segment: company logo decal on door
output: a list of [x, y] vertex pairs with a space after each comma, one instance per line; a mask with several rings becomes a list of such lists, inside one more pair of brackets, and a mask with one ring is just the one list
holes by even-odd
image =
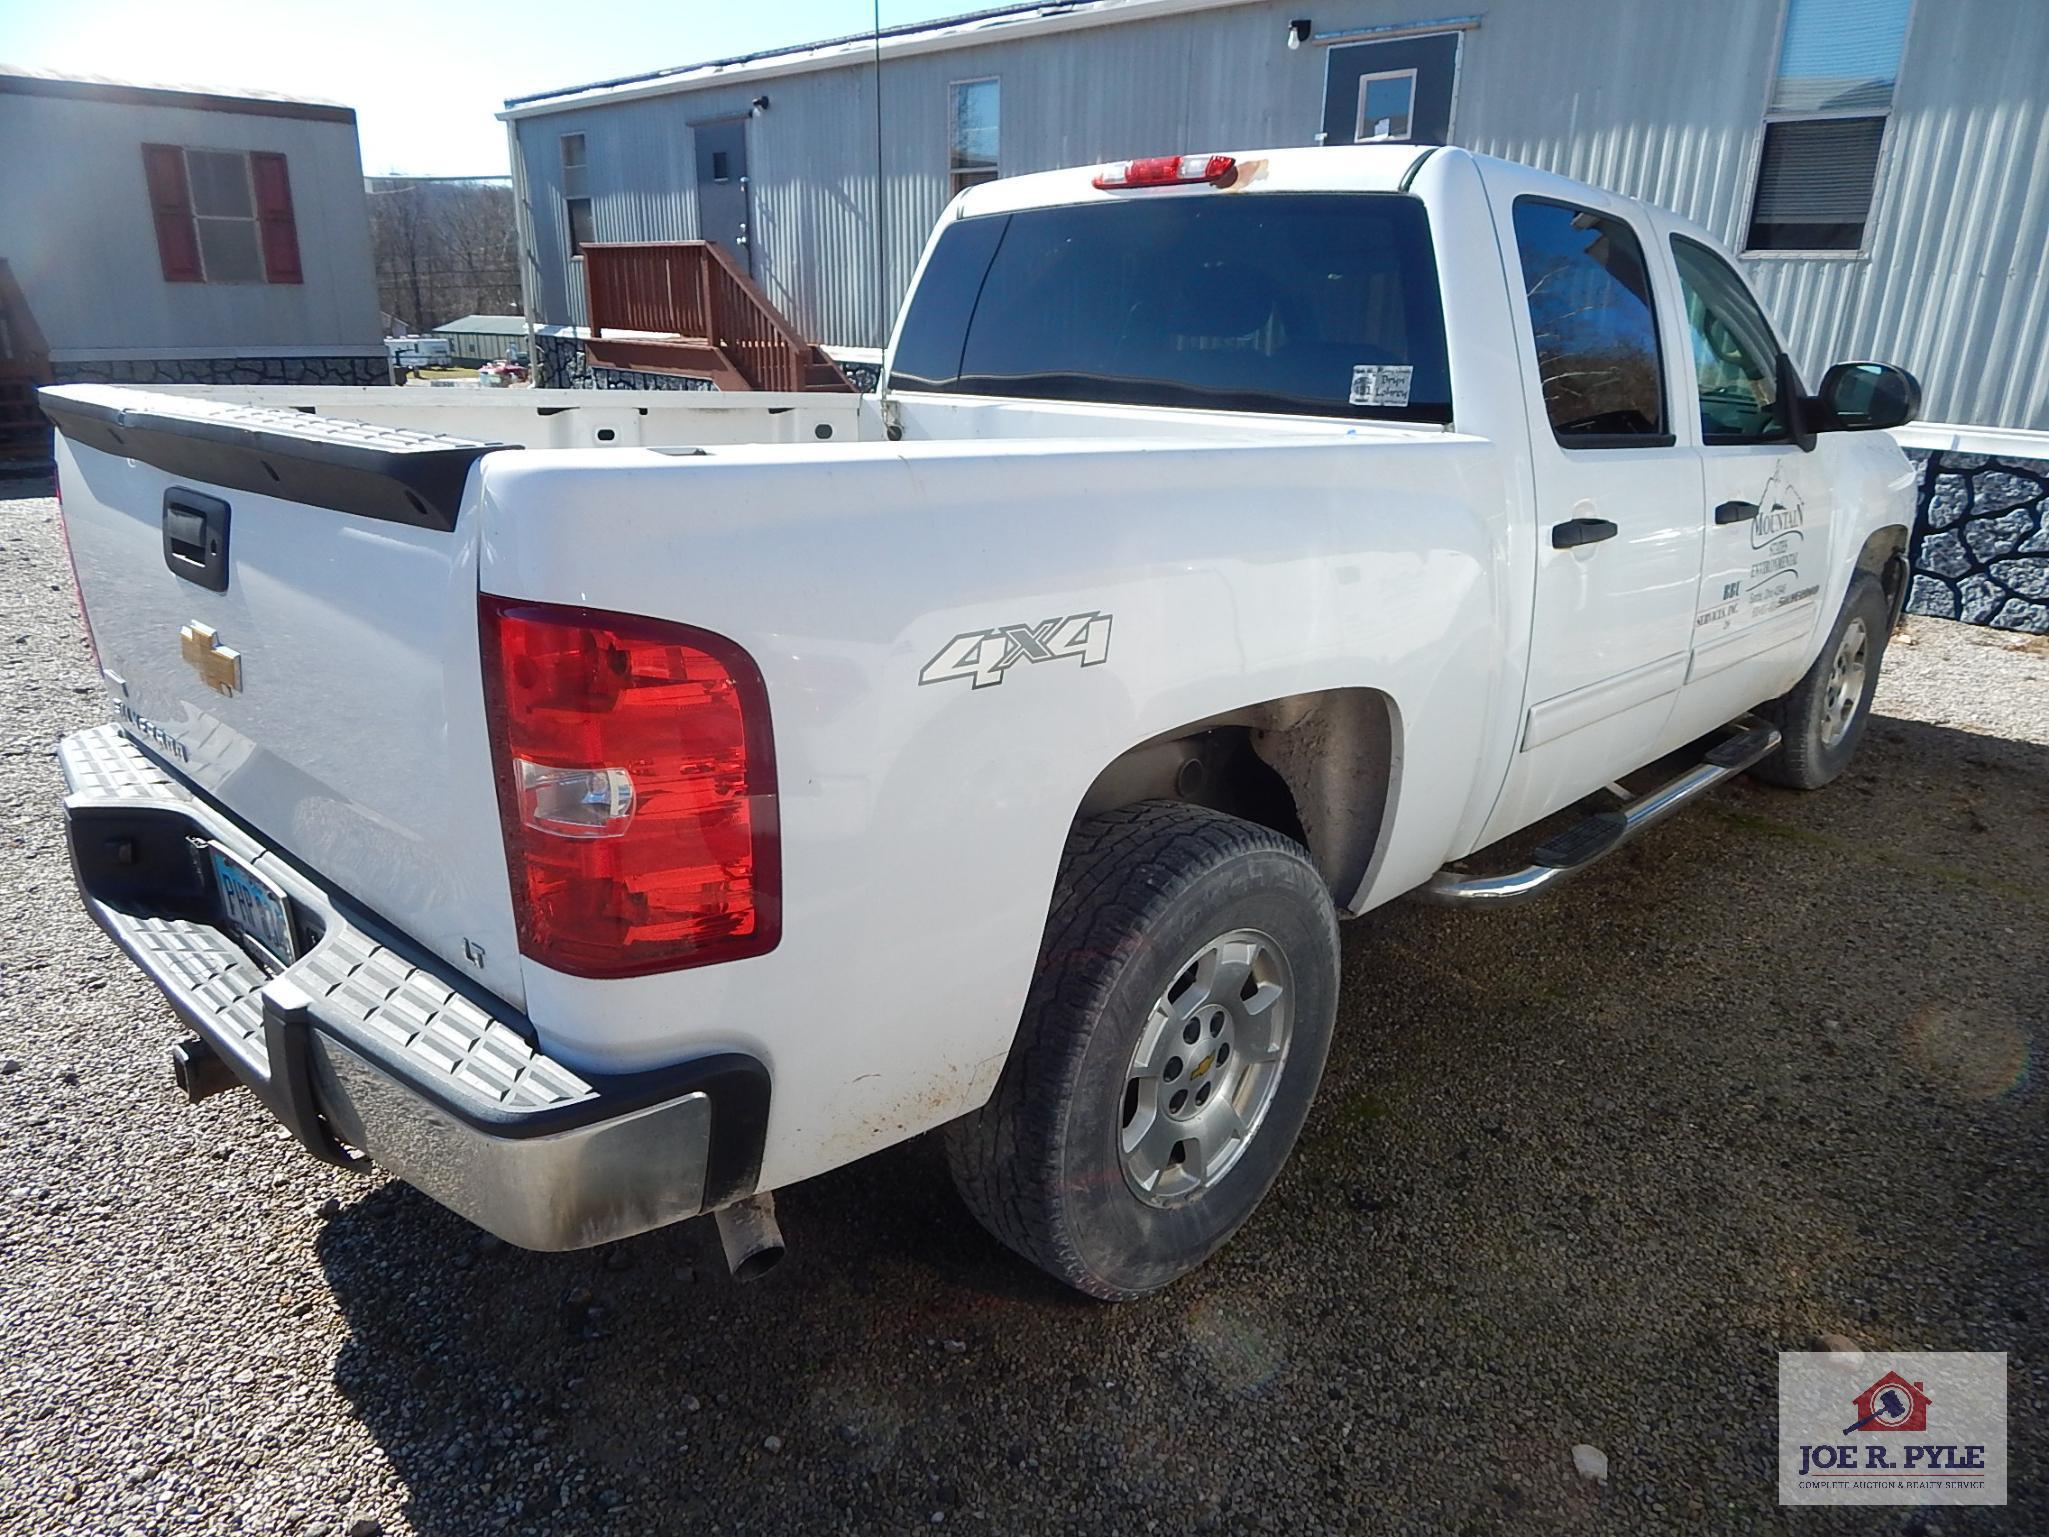
[[1704, 635], [1731, 630], [1814, 598], [1819, 592], [1819, 580], [1807, 580], [1803, 566], [1806, 549], [1806, 509], [1799, 491], [1773, 473], [1756, 500], [1757, 513], [1748, 523], [1751, 560], [1740, 575], [1725, 567], [1704, 581], [1695, 621], [1696, 631]]
[[1743, 592], [1754, 614], [1780, 609], [1815, 596], [1819, 585], [1803, 583], [1801, 565], [1806, 536], [1804, 502], [1797, 491], [1774, 475], [1759, 498], [1760, 511], [1750, 525], [1754, 557]]

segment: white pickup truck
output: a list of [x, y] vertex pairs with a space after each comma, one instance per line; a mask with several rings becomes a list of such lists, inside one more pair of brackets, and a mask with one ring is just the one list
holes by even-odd
[[[197, 1034], [173, 1053], [188, 1095], [246, 1084], [320, 1157], [381, 1165], [515, 1245], [569, 1249], [715, 1210], [736, 1272], [763, 1269], [781, 1251], [768, 1192], [938, 1127], [969, 1209], [1016, 1252], [1096, 1297], [1142, 1295], [1200, 1264], [1246, 1220], [1276, 1177], [1309, 1110], [1331, 1037], [1340, 967], [1336, 921], [1405, 895], [1486, 906], [1534, 896], [1733, 772], [1817, 787], [1855, 750], [1902, 593], [1913, 476], [1885, 428], [1913, 415], [1919, 386], [1888, 365], [1840, 364], [1808, 394], [1730, 258], [1698, 228], [1618, 196], [1452, 148], [1370, 147], [1174, 157], [1000, 180], [963, 193], [931, 236], [875, 396], [79, 387], [45, 389], [80, 596], [118, 721], [62, 743], [72, 853], [85, 904]], [[1488, 847], [1585, 799], [1584, 814], [1511, 859]]]

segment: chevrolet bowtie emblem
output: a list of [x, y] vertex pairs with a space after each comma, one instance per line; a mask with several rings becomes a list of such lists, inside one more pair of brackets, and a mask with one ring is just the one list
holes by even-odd
[[217, 632], [210, 626], [191, 622], [180, 629], [181, 652], [186, 663], [192, 666], [209, 688], [224, 695], [231, 695], [239, 691], [242, 685], [240, 652], [219, 644]]

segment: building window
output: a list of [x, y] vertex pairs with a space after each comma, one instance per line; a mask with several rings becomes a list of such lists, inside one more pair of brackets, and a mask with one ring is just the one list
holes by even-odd
[[280, 153], [217, 150], [158, 144], [142, 145], [146, 181], [164, 279], [173, 282], [298, 284], [303, 281], [286, 157]]
[[1673, 441], [1665, 421], [1662, 367], [1651, 289], [1641, 244], [1629, 224], [1618, 218], [1546, 199], [1523, 197], [1514, 201], [1513, 220], [1547, 414], [1557, 440], [1566, 447], [1661, 446]]
[[583, 246], [595, 240], [591, 199], [588, 193], [585, 134], [577, 133], [560, 136], [563, 196], [571, 259], [581, 256]]
[[1790, 0], [1765, 124], [1746, 243], [1749, 251], [1859, 251], [1864, 247], [1882, 147], [1912, 0]]
[[1396, 71], [1364, 75], [1359, 80], [1354, 143], [1401, 142], [1410, 138], [1418, 71], [1413, 68]]
[[999, 82], [993, 78], [952, 84], [949, 88], [949, 160], [950, 192], [956, 195], [968, 187], [996, 179], [999, 174]]

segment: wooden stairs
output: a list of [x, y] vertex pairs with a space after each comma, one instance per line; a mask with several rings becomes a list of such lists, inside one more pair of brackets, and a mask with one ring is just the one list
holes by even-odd
[[801, 336], [729, 253], [714, 241], [584, 244], [589, 360], [594, 366], [710, 379], [721, 390], [800, 392], [853, 390], [839, 366], [820, 348]]
[[51, 457], [51, 427], [36, 403], [36, 387], [52, 381], [46, 345], [7, 262], [0, 258], [0, 462], [46, 463]]

